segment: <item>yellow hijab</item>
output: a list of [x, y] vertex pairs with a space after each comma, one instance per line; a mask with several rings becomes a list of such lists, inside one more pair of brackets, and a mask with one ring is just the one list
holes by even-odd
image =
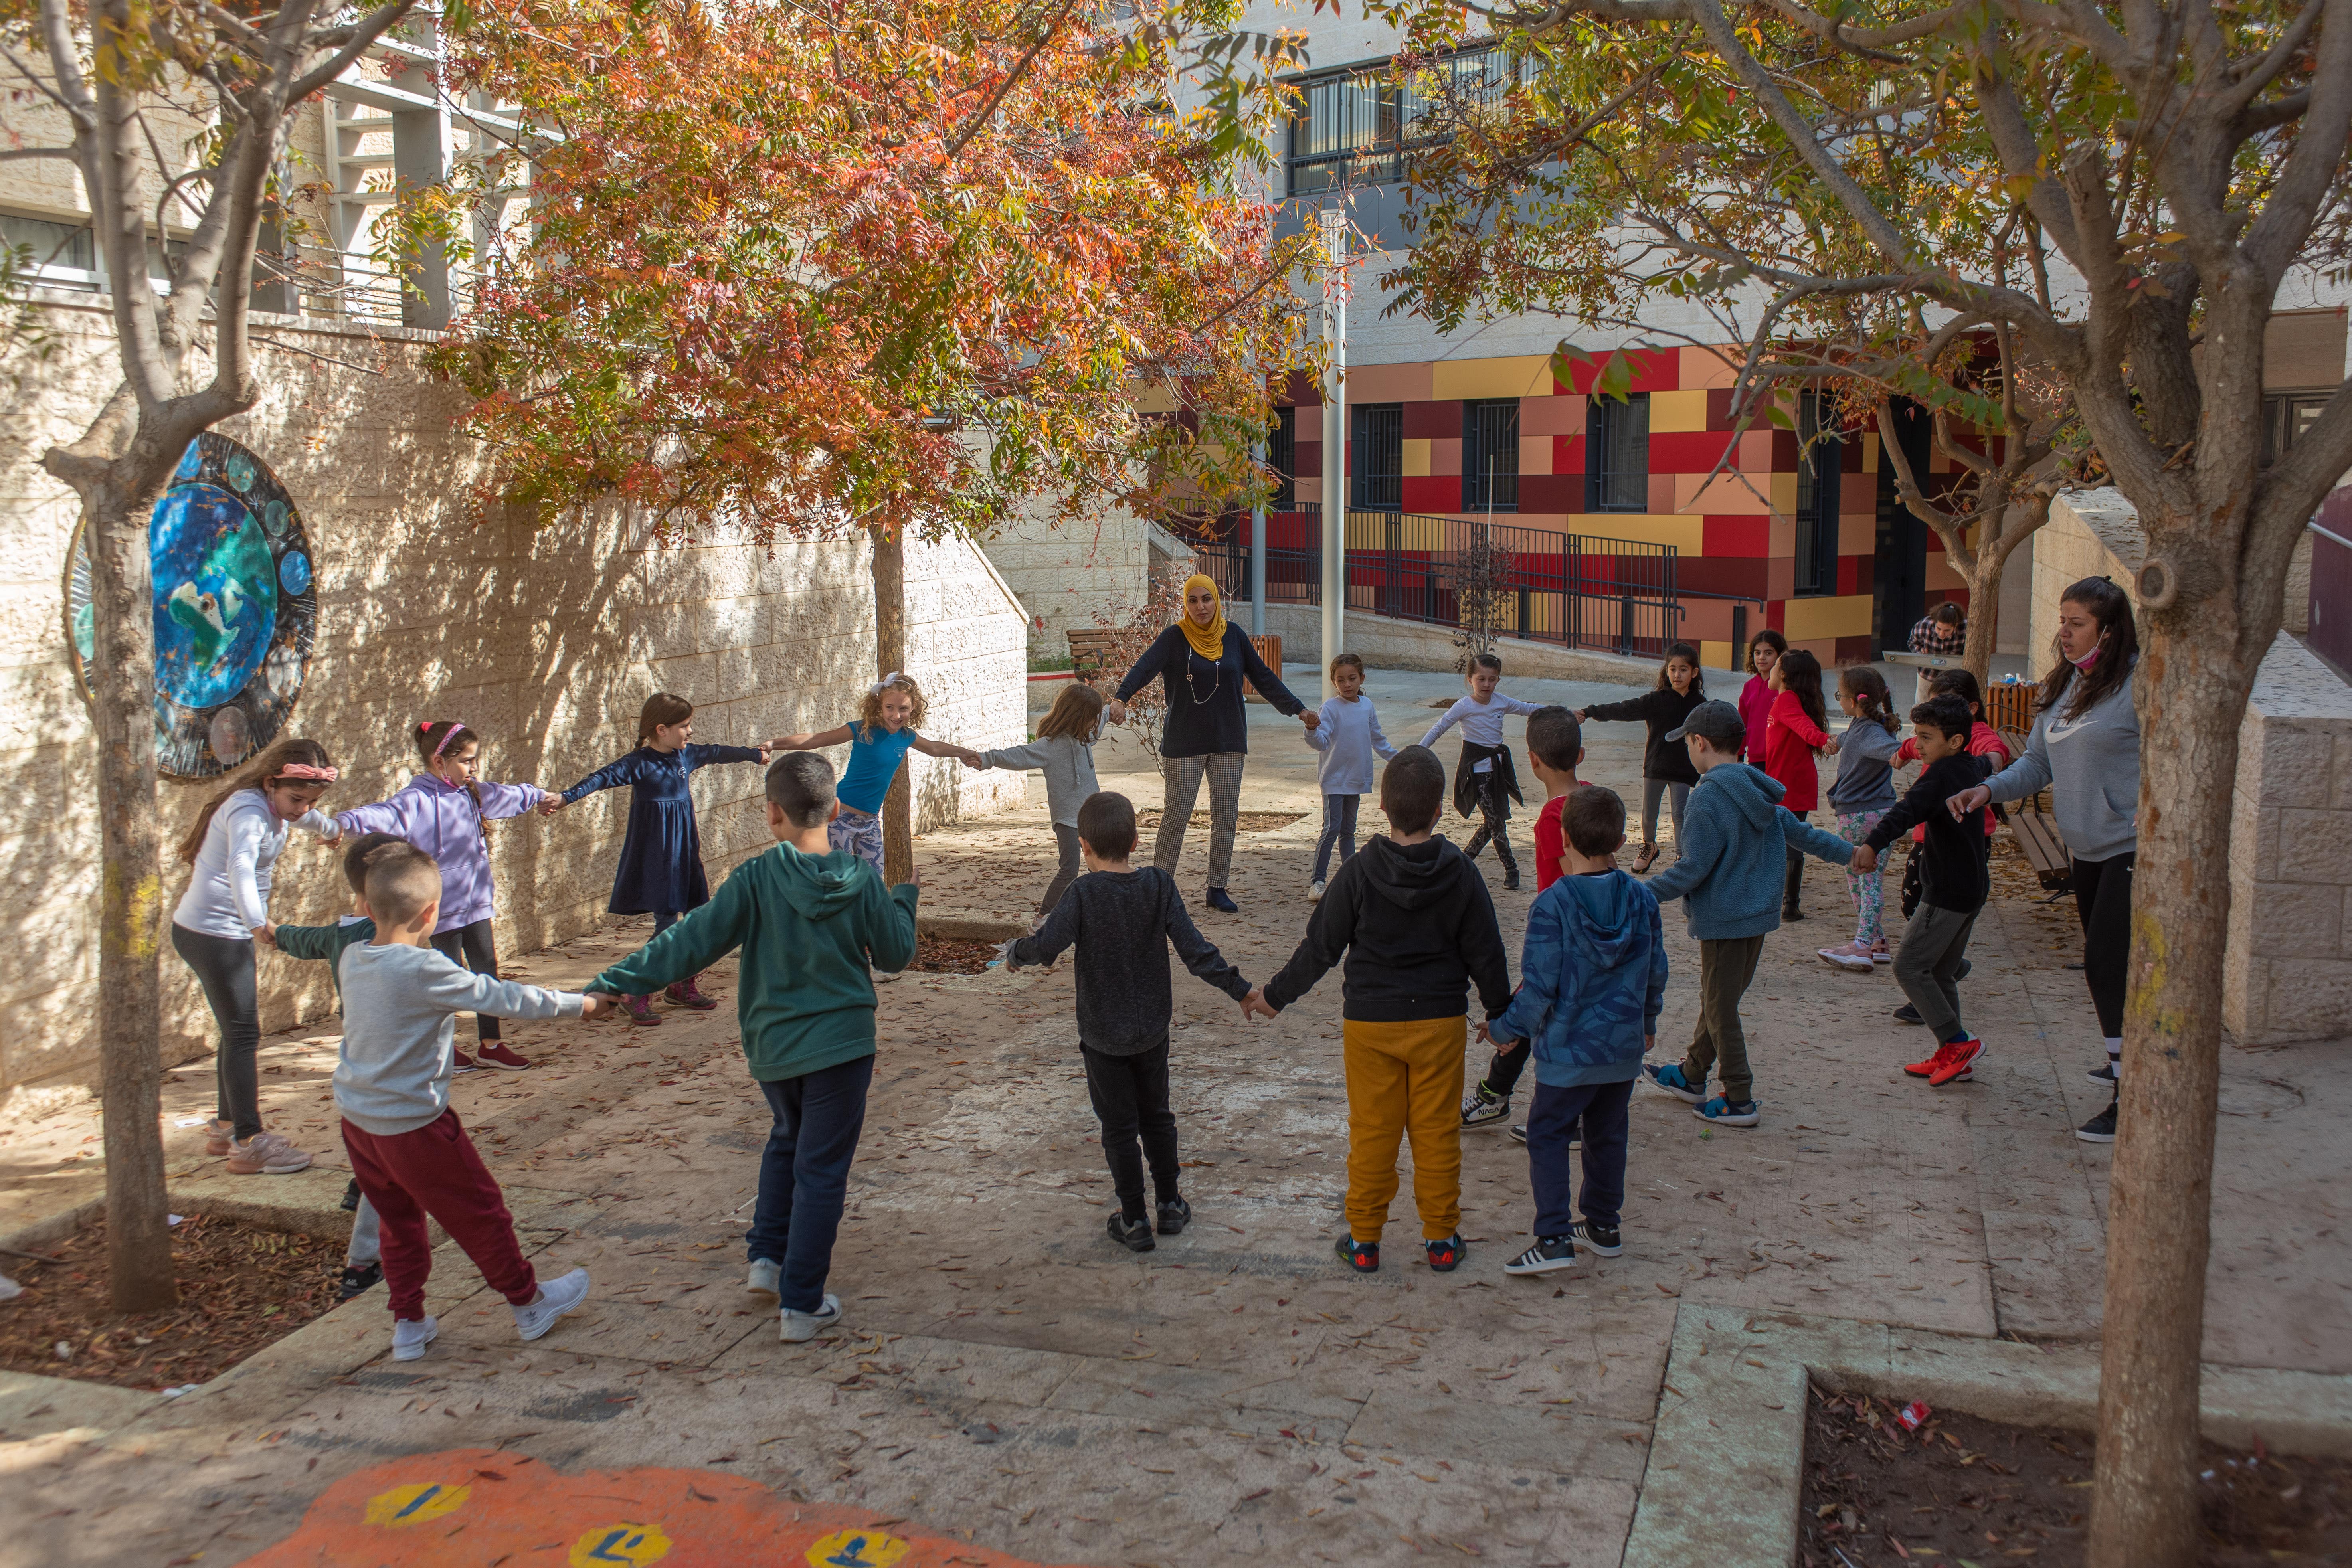
[[[1204, 658], [1213, 661], [1222, 658], [1228, 624], [1223, 612], [1221, 596], [1213, 581], [1204, 574], [1197, 574], [1187, 579], [1182, 588], [1186, 607], [1181, 610], [1178, 624], [1193, 651]], [[1197, 589], [1206, 589], [1218, 602], [1217, 615], [1204, 629], [1194, 621], [1189, 611], [1189, 600]]]

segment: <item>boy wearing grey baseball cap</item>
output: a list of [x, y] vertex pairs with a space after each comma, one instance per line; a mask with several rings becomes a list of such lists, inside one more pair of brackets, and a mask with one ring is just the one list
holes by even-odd
[[[1643, 1075], [1654, 1086], [1693, 1105], [1699, 1119], [1723, 1126], [1754, 1127], [1760, 1116], [1738, 1014], [1739, 1002], [1753, 976], [1767, 935], [1778, 928], [1788, 850], [1793, 848], [1844, 867], [1853, 857], [1852, 845], [1794, 816], [1779, 804], [1785, 792], [1781, 784], [1739, 760], [1748, 729], [1736, 706], [1725, 700], [1699, 703], [1665, 739], [1685, 742], [1700, 780], [1686, 808], [1681, 859], [1647, 884], [1659, 901], [1684, 898], [1687, 925], [1701, 949], [1700, 1016], [1689, 1051], [1681, 1065], [1644, 1065]], [[1710, 1099], [1706, 1079], [1719, 1065], [1722, 1092]]]

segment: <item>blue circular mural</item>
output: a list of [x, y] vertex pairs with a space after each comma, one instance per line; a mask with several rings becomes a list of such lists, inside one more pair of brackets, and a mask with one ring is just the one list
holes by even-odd
[[[158, 763], [162, 771], [183, 777], [210, 777], [232, 767], [278, 737], [300, 691], [316, 626], [313, 553], [294, 502], [259, 457], [226, 437], [206, 432], [190, 445], [152, 517], [150, 535], [153, 592]], [[68, 585], [68, 626], [78, 670], [93, 657], [94, 633], [86, 544], [78, 537]]]

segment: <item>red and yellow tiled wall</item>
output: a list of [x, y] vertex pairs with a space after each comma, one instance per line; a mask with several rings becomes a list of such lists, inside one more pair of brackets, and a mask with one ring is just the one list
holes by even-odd
[[[1573, 367], [1572, 380], [1556, 378], [1548, 355], [1352, 366], [1346, 381], [1350, 405], [1402, 404], [1404, 511], [1463, 517], [1463, 401], [1517, 397], [1520, 401], [1517, 526], [1676, 547], [1679, 589], [1762, 601], [1761, 618], [1750, 602], [1748, 626], [1770, 626], [1832, 668], [1871, 658], [1880, 453], [1875, 432], [1850, 432], [1843, 446], [1834, 593], [1800, 597], [1794, 595], [1797, 439], [1792, 432], [1759, 426], [1734, 436], [1729, 410], [1732, 366], [1712, 350], [1686, 348], [1633, 352], [1632, 392], [1650, 394], [1648, 510], [1642, 512], [1585, 513], [1587, 395], [1597, 364]], [[1733, 600], [1688, 597], [1682, 626], [1711, 668], [1736, 667], [1743, 651], [1732, 647]], [[1294, 468], [1299, 501], [1321, 500], [1320, 404], [1310, 385], [1298, 387]], [[1967, 596], [1932, 533], [1927, 536], [1927, 603]], [[1727, 471], [1708, 479], [1731, 443], [1737, 447]]]

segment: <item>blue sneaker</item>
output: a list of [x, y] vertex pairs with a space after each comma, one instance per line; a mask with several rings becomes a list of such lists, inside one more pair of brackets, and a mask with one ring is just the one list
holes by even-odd
[[1704, 1076], [1696, 1083], [1687, 1079], [1679, 1064], [1655, 1065], [1644, 1063], [1642, 1069], [1647, 1082], [1689, 1104], [1699, 1105], [1706, 1098]]
[[1696, 1107], [1694, 1115], [1713, 1124], [1736, 1127], [1754, 1127], [1760, 1121], [1760, 1102], [1751, 1100], [1734, 1104], [1722, 1096], [1717, 1096]]

